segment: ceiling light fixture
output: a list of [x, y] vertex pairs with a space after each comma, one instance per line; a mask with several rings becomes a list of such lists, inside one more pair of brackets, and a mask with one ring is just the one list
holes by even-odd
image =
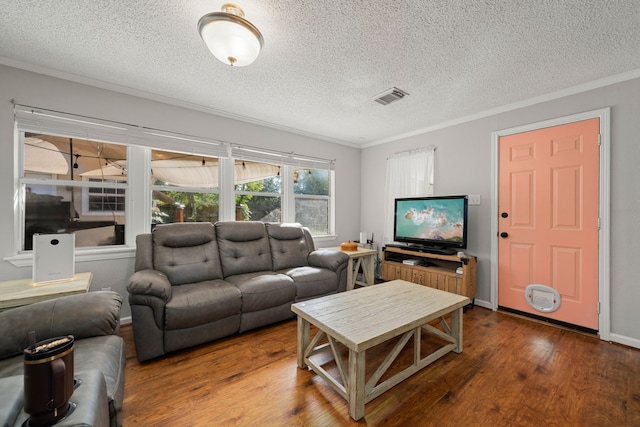
[[264, 43], [262, 35], [256, 27], [244, 18], [244, 13], [242, 9], [234, 4], [227, 3], [222, 5], [221, 12], [210, 13], [201, 17], [198, 23], [198, 31], [210, 50], [217, 59], [231, 66], [245, 66], [251, 64], [258, 56]]

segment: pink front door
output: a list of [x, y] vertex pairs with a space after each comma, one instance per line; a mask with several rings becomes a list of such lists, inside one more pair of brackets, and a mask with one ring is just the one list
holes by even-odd
[[[592, 329], [598, 330], [598, 211], [599, 189], [599, 118], [501, 137], [499, 141], [499, 189], [498, 302], [499, 306], [509, 308]], [[525, 299], [525, 288], [530, 284], [540, 284], [554, 288], [561, 296], [559, 310], [552, 312], [541, 312], [528, 305]]]

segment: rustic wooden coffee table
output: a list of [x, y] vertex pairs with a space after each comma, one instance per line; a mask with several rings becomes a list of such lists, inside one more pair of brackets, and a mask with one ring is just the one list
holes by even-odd
[[[389, 282], [293, 304], [291, 309], [298, 315], [297, 344], [297, 361], [299, 368], [309, 368], [319, 375], [339, 394], [348, 401], [350, 415], [355, 421], [364, 417], [366, 404], [413, 374], [451, 351], [461, 353], [463, 348], [463, 327], [462, 323], [463, 307], [471, 302], [467, 297], [400, 280]], [[402, 337], [365, 383], [366, 350], [393, 338]], [[413, 336], [413, 364], [380, 383], [380, 380]], [[438, 337], [447, 343], [430, 354], [422, 357], [420, 336], [423, 331]], [[336, 379], [322, 366], [326, 363], [316, 363], [311, 356], [326, 350], [328, 346], [331, 350], [340, 378]], [[338, 342], [349, 348], [348, 367], [344, 362], [339, 352]], [[443, 330], [428, 323], [439, 317]], [[316, 335], [310, 340], [310, 324], [318, 328]], [[451, 326], [442, 317], [451, 313]]]

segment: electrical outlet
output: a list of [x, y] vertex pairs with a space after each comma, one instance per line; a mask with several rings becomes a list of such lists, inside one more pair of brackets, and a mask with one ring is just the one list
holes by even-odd
[[480, 205], [480, 195], [474, 194], [476, 195], [469, 195], [468, 198], [468, 204], [471, 205]]

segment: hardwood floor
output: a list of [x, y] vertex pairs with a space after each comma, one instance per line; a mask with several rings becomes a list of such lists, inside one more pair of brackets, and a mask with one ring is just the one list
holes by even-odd
[[450, 353], [366, 405], [366, 416], [358, 423], [349, 418], [346, 402], [315, 374], [296, 366], [296, 324], [293, 320], [218, 341], [142, 364], [136, 360], [131, 325], [123, 326], [121, 333], [127, 344], [127, 362], [125, 378], [124, 426], [437, 426], [640, 426], [640, 350], [601, 341], [594, 337], [502, 313], [476, 307], [464, 313], [464, 351], [460, 354]]

